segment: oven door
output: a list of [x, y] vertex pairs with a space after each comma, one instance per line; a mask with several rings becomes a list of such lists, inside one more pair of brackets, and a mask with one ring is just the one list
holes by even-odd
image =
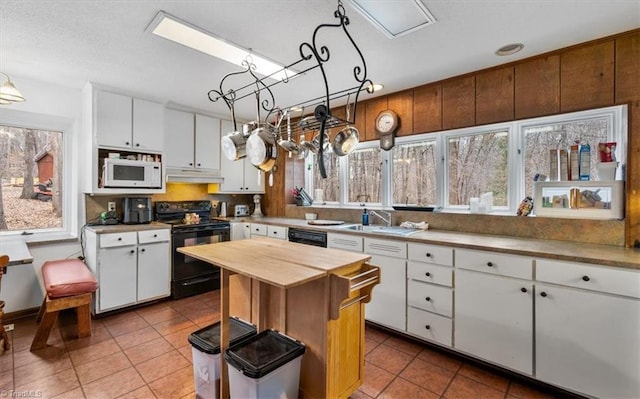
[[[172, 235], [173, 258], [172, 267], [172, 291], [173, 297], [180, 296], [187, 296], [181, 293], [177, 296], [174, 288], [179, 286], [181, 290], [189, 292], [189, 286], [193, 286], [194, 290], [202, 293], [202, 288], [195, 288], [209, 285], [211, 290], [219, 288], [219, 268], [214, 266], [209, 263], [193, 258], [177, 251], [177, 248], [199, 245], [212, 244], [230, 240], [230, 232], [228, 227], [222, 229], [198, 229], [183, 231], [174, 231]], [[189, 294], [194, 294], [197, 292], [193, 292]]]

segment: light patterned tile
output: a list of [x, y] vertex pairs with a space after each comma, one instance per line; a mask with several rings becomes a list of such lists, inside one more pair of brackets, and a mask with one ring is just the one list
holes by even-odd
[[424, 348], [417, 356], [418, 358], [427, 362], [435, 364], [441, 367], [455, 372], [459, 370], [462, 365], [462, 361], [461, 361], [452, 355], [448, 355], [440, 351], [435, 350], [430, 348]]
[[361, 392], [374, 398], [386, 388], [395, 377], [393, 374], [368, 362], [365, 362], [364, 381], [362, 385], [359, 389]]
[[136, 331], [149, 326], [149, 324], [143, 318], [136, 314], [132, 313], [129, 318], [123, 320], [122, 322], [108, 323], [104, 322], [106, 327], [112, 336], [116, 337], [133, 331]]
[[392, 382], [376, 399], [438, 399], [441, 397], [434, 393], [420, 387], [408, 381], [401, 378], [395, 378]]
[[64, 346], [59, 347], [55, 346], [49, 346], [32, 352], [27, 349], [18, 352], [14, 352], [14, 367], [18, 368], [29, 364], [44, 360], [45, 361], [55, 361], [59, 359], [68, 357]]
[[92, 329], [92, 335], [88, 337], [70, 339], [65, 341], [66, 350], [71, 351], [87, 347], [105, 341], [109, 340], [113, 337], [104, 326]]
[[127, 393], [126, 393], [118, 397], [118, 399], [155, 399], [156, 397], [148, 386], [145, 385], [135, 390]]
[[14, 373], [15, 382], [16, 386], [21, 386], [33, 381], [52, 375], [56, 374], [62, 371], [73, 368], [70, 358], [66, 354], [63, 356], [57, 357], [53, 359], [45, 359], [36, 361], [20, 367], [15, 368]]
[[15, 390], [19, 392], [25, 392], [30, 391], [38, 393], [39, 392], [43, 398], [51, 398], [66, 392], [72, 391], [80, 386], [74, 370], [70, 368], [59, 373], [45, 377], [41, 379], [35, 380], [20, 386], [16, 386]]
[[195, 332], [198, 328], [198, 326], [190, 320], [185, 317], [181, 315], [179, 317], [166, 321], [158, 323], [153, 325], [153, 328], [161, 334], [161, 335], [166, 336], [184, 329], [190, 329]]
[[175, 332], [164, 337], [172, 346], [176, 348], [180, 348], [186, 345], [190, 345], [188, 341], [189, 335], [194, 332], [199, 328], [196, 326], [194, 327], [186, 328], [186, 329]]
[[404, 369], [400, 375], [403, 378], [423, 388], [440, 395], [444, 392], [455, 374], [454, 372], [445, 369], [423, 361], [416, 358]]
[[140, 316], [148, 322], [148, 323], [152, 325], [178, 318], [182, 316], [180, 312], [177, 311], [171, 307], [166, 306], [161, 309], [159, 309], [155, 312], [145, 312]]
[[148, 326], [138, 330], [134, 331], [115, 337], [115, 340], [119, 346], [123, 349], [127, 349], [153, 340], [162, 337], [152, 326]]
[[467, 377], [482, 383], [502, 392], [506, 392], [509, 384], [508, 379], [490, 370], [491, 369], [482, 368], [478, 366], [464, 363], [458, 372], [459, 374]]
[[76, 389], [63, 393], [52, 398], [53, 399], [85, 399], [84, 393], [83, 392], [81, 388], [76, 388]]

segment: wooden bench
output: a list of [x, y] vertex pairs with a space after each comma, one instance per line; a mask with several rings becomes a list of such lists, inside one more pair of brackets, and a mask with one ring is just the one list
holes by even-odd
[[37, 318], [39, 324], [31, 345], [30, 351], [45, 348], [47, 340], [61, 310], [75, 308], [77, 317], [78, 338], [91, 336], [91, 313], [90, 309], [93, 292], [97, 289], [98, 284], [94, 276], [85, 264], [77, 259], [46, 261], [42, 268], [42, 273], [46, 294]]

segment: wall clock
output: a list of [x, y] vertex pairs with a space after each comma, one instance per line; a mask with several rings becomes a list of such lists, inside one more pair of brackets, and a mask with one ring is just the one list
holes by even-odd
[[375, 129], [380, 139], [380, 149], [389, 150], [394, 147], [394, 141], [395, 133], [399, 126], [399, 121], [397, 113], [392, 110], [389, 109], [381, 111], [376, 118], [375, 125]]

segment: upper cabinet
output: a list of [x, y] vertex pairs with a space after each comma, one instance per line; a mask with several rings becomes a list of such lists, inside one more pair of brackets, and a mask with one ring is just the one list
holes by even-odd
[[167, 170], [167, 174], [170, 181], [202, 182], [214, 182], [220, 178], [220, 120], [216, 118], [199, 114], [171, 109], [166, 109], [165, 146], [166, 150], [164, 159]]
[[140, 182], [140, 176], [119, 175], [128, 183], [106, 185], [103, 180], [106, 169], [106, 158], [145, 161], [163, 162], [165, 108], [163, 103], [133, 97], [124, 90], [121, 91], [88, 82], [83, 89], [83, 131], [81, 138], [83, 166], [80, 173], [85, 193], [98, 194], [149, 194], [165, 192], [164, 169], [160, 167], [162, 185], [158, 187], [156, 183], [146, 182], [133, 186], [130, 181]]
[[96, 143], [100, 147], [129, 150], [137, 152], [162, 152], [163, 148], [164, 116], [164, 108], [163, 104], [131, 97], [106, 91], [96, 90], [94, 103], [95, 107], [95, 127]]
[[[225, 157], [221, 157], [220, 161], [221, 165], [221, 173], [225, 180], [211, 191], [211, 193], [265, 193], [264, 173], [252, 165], [248, 157], [238, 160], [230, 160]], [[230, 132], [234, 130], [232, 122], [222, 119], [221, 124], [223, 132]]]

